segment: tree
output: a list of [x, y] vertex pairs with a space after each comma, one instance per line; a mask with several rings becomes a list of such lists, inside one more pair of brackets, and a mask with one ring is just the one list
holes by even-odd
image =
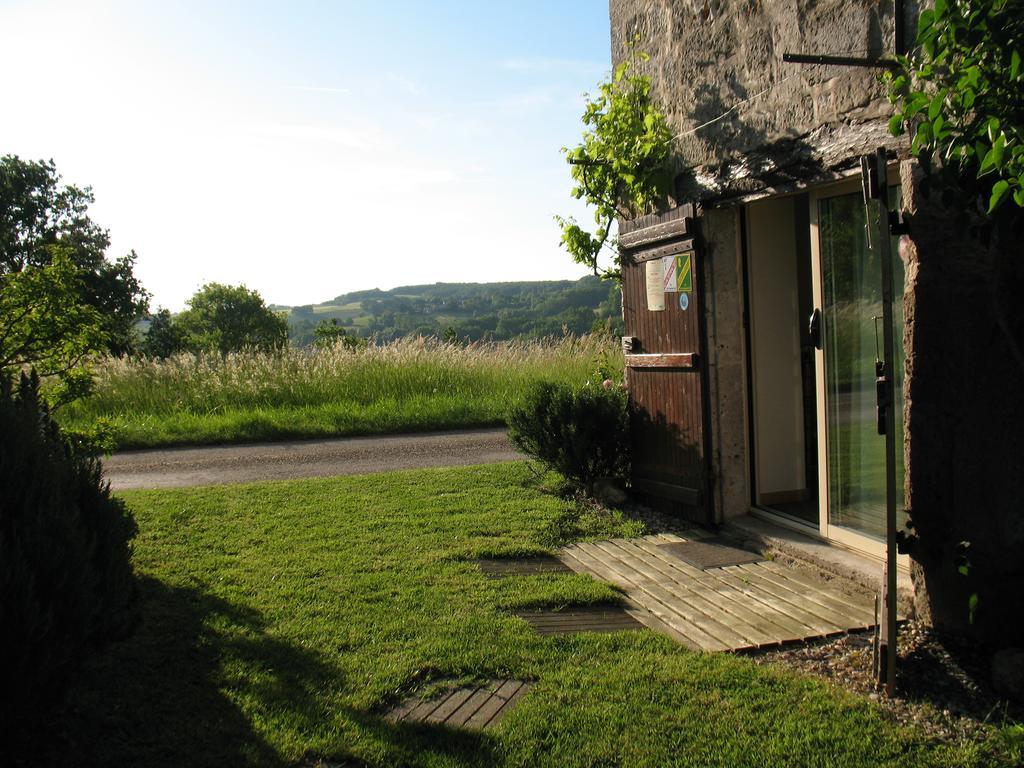
[[31, 366], [42, 376], [56, 376], [62, 380], [62, 386], [50, 391], [61, 399], [73, 399], [87, 391], [90, 378], [78, 366], [86, 356], [104, 348], [107, 339], [100, 314], [95, 308], [81, 301], [82, 284], [79, 272], [63, 246], [51, 246], [53, 252], [49, 264], [27, 266], [16, 272], [0, 273], [0, 372]]
[[249, 349], [264, 351], [279, 350], [287, 344], [288, 328], [286, 319], [268, 308], [258, 292], [247, 289], [244, 285], [230, 286], [209, 282], [198, 290], [188, 302], [188, 308], [174, 320], [184, 335], [186, 347], [197, 352], [213, 352], [224, 354]]
[[186, 346], [186, 340], [182, 328], [174, 319], [169, 310], [160, 307], [157, 312], [150, 317], [149, 327], [140, 345], [141, 352], [146, 356], [164, 359], [183, 351]]
[[91, 189], [62, 184], [53, 161], [23, 161], [15, 155], [0, 157], [0, 275], [12, 275], [30, 268], [45, 268], [52, 265], [58, 253], [78, 270], [77, 291], [78, 304], [90, 306], [99, 314], [103, 336], [102, 348], [118, 356], [130, 351], [134, 345], [133, 325], [148, 309], [148, 295], [134, 274], [135, 252], [110, 262], [104, 255], [110, 244], [109, 234], [88, 217], [88, 208], [94, 201]]
[[346, 329], [340, 325], [337, 318], [322, 320], [314, 330], [314, 346], [320, 349], [330, 349], [340, 346], [349, 350], [356, 350], [367, 346], [366, 340], [353, 335], [349, 335]]
[[951, 183], [966, 192], [985, 196], [981, 208], [991, 216], [1009, 201], [1024, 209], [1024, 65], [1021, 52], [1024, 45], [1024, 3], [1019, 0], [992, 0], [983, 4], [962, 0], [936, 0], [933, 8], [921, 12], [915, 53], [899, 58], [900, 71], [890, 75], [890, 98], [898, 109], [890, 121], [890, 129], [896, 136], [908, 130], [913, 133], [912, 151], [929, 172], [936, 168], [940, 171], [940, 182]]
[[[649, 78], [630, 72], [637, 62], [648, 58], [634, 49], [633, 57], [617, 66], [610, 81], [600, 82], [598, 95], [588, 100], [582, 120], [590, 129], [583, 133], [583, 143], [572, 149], [563, 148], [575, 185], [571, 191], [572, 196], [595, 207], [596, 228], [593, 234], [581, 228], [573, 218], [555, 217], [562, 230], [561, 242], [576, 262], [588, 266], [596, 276], [620, 279], [619, 255], [610, 231], [617, 217], [631, 218], [654, 210], [666, 197], [670, 181], [668, 165], [672, 136], [664, 115], [655, 109], [650, 98], [651, 84]], [[613, 267], [607, 268], [599, 265], [599, 259], [604, 249], [610, 250]]]

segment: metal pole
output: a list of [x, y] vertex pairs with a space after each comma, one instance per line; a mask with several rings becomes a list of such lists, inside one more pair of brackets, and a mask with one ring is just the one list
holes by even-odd
[[883, 656], [886, 694], [891, 697], [895, 695], [896, 680], [897, 632], [896, 465], [895, 458], [895, 400], [894, 396], [895, 374], [893, 299], [893, 268], [889, 227], [889, 200], [885, 148], [878, 148], [875, 157], [877, 186], [878, 212], [877, 246], [881, 265], [883, 313], [883, 358], [887, 392], [884, 420], [885, 428], [886, 486], [886, 556], [884, 602], [884, 620], [881, 649]]
[[864, 68], [887, 69], [896, 69], [899, 63], [888, 57], [877, 57], [873, 58], [795, 53], [783, 52], [783, 62], [791, 63], [844, 66]]
[[904, 0], [894, 0], [894, 53], [898, 56], [902, 55], [906, 52], [905, 43]]

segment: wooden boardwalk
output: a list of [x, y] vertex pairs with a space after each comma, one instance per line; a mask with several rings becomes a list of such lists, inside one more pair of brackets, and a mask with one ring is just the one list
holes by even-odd
[[[632, 614], [649, 626], [694, 649], [709, 651], [735, 651], [760, 648], [869, 628], [874, 625], [873, 600], [869, 597], [853, 597], [798, 571], [771, 561], [701, 570], [666, 552], [662, 545], [688, 540], [668, 533], [632, 539], [619, 539], [573, 545], [560, 550], [560, 558], [575, 571], [588, 573], [623, 589], [635, 610]], [[706, 538], [706, 534], [694, 532], [691, 540]]]

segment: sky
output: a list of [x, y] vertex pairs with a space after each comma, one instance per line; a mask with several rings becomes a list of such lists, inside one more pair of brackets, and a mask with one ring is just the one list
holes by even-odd
[[136, 272], [158, 305], [177, 311], [204, 282], [243, 283], [271, 303], [293, 305], [322, 302], [349, 291], [420, 283], [574, 279], [586, 273], [560, 248], [555, 213], [592, 221], [592, 216], [569, 196], [570, 178], [560, 148], [580, 142], [583, 98], [610, 70], [608, 6], [605, 0], [360, 2], [148, 2], [61, 2], [0, 0], [0, 153], [54, 161], [65, 182], [91, 186], [96, 199], [89, 214], [111, 234], [110, 258], [137, 251]]

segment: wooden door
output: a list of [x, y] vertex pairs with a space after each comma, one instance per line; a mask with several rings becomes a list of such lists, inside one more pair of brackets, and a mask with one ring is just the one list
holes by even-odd
[[[686, 204], [661, 215], [652, 215], [621, 224], [619, 240], [623, 253], [623, 305], [625, 329], [626, 377], [632, 413], [632, 487], [657, 506], [692, 521], [708, 524], [714, 523], [709, 466], [707, 393], [705, 364], [704, 301], [701, 282], [702, 255], [696, 235], [692, 207]], [[658, 302], [657, 291], [649, 290], [649, 280], [660, 270], [669, 283]]]

